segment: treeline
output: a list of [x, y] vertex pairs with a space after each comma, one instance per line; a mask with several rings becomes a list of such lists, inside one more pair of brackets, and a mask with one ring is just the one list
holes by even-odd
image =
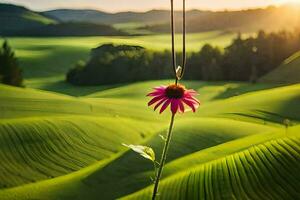
[[132, 82], [144, 80], [165, 78], [169, 78], [171, 74], [168, 66], [171, 58], [170, 53], [166, 51], [164, 53], [147, 51], [144, 47], [124, 45], [115, 46], [112, 44], [106, 44], [92, 50], [90, 60], [86, 63], [80, 60], [75, 67], [68, 72], [67, 77], [67, 81], [76, 85], [93, 85], [110, 84]]
[[[274, 33], [267, 33], [260, 31], [256, 37], [251, 37], [244, 39], [239, 35], [234, 39], [230, 45], [223, 50], [217, 47], [214, 47], [208, 44], [202, 47], [200, 51], [188, 55], [187, 69], [185, 75], [185, 79], [196, 80], [216, 81], [221, 80], [248, 81], [256, 82], [258, 78], [278, 67], [283, 61], [295, 52], [300, 50], [300, 31], [290, 32], [285, 31]], [[172, 77], [171, 62], [171, 55], [169, 51], [159, 52], [155, 52], [147, 50], [141, 47], [124, 45], [116, 46], [110, 44], [106, 44], [92, 50], [90, 60], [86, 63], [81, 61], [72, 69], [67, 73], [67, 81], [76, 85], [89, 85], [112, 84], [157, 79], [166, 79]]]
[[232, 41], [232, 43], [223, 51], [216, 47], [213, 47], [209, 45], [205, 45], [200, 52], [195, 53], [190, 56], [190, 63], [189, 61], [190, 72], [187, 72], [187, 78], [205, 80], [224, 80], [247, 81], [255, 81], [260, 77], [271, 71], [280, 65], [283, 61], [294, 53], [300, 50], [300, 31], [290, 32], [283, 31], [276, 33], [267, 33], [260, 31], [256, 37], [251, 37], [244, 39], [240, 35]]

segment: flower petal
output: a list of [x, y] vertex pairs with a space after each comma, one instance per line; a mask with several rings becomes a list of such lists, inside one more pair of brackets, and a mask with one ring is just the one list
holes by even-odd
[[186, 90], [185, 93], [192, 95], [198, 95], [198, 92], [194, 91], [196, 90], [190, 89], [188, 90]]
[[155, 111], [161, 104], [167, 100], [167, 97], [165, 97], [155, 105], [154, 110]]
[[185, 99], [182, 99], [183, 102], [190, 107], [193, 111], [194, 112], [197, 110], [195, 109], [199, 106], [197, 106], [198, 104], [194, 102], [184, 98]]
[[185, 92], [184, 95], [186, 97], [194, 97], [198, 95], [196, 94]]
[[156, 91], [152, 92], [146, 95], [149, 96], [155, 96], [164, 95], [165, 94], [164, 91]]
[[157, 91], [165, 90], [167, 87], [168, 86], [165, 86], [161, 85], [163, 86], [154, 87], [153, 89]]
[[184, 97], [184, 98], [190, 101], [192, 101], [198, 104], [200, 104], [200, 101], [194, 97], [189, 97], [188, 96]]
[[148, 106], [155, 104], [154, 109], [155, 110], [161, 107], [160, 109], [160, 113], [164, 112], [169, 105], [170, 105], [170, 109], [173, 114], [178, 113], [176, 112], [183, 113], [189, 110], [191, 110], [186, 107], [186, 105], [191, 108], [194, 113], [200, 104], [200, 102], [196, 97], [198, 94], [195, 90], [191, 89], [187, 90], [183, 85], [182, 88], [184, 93], [182, 98], [174, 98], [171, 96], [167, 97], [166, 92], [167, 88], [173, 85], [174, 84], [167, 86], [162, 85], [157, 87], [154, 87], [152, 92], [148, 93], [147, 96], [151, 97], [151, 100], [149, 101]]
[[174, 99], [172, 100], [171, 101], [171, 110], [173, 114], [176, 114], [178, 109], [178, 104], [179, 100], [175, 99]]
[[185, 111], [184, 105], [183, 104], [181, 100], [179, 100], [178, 103], [179, 107], [179, 111], [182, 113], [186, 112]]
[[148, 104], [148, 106], [150, 106], [160, 100], [164, 98], [163, 96], [156, 96], [158, 97], [154, 97]]
[[171, 102], [171, 99], [167, 99], [167, 100], [162, 106], [160, 110], [160, 114], [166, 109]]
[[194, 106], [199, 106], [199, 105], [198, 101], [197, 101], [193, 99], [186, 98], [184, 99], [194, 104]]
[[191, 100], [195, 101], [200, 104], [200, 103], [197, 98], [194, 97], [196, 96], [189, 93], [185, 93], [183, 98], [187, 98]]

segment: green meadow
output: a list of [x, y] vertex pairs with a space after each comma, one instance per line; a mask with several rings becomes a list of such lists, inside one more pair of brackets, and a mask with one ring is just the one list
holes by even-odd
[[[66, 71], [80, 59], [85, 60], [88, 56], [91, 48], [95, 48], [102, 44], [109, 43], [119, 44], [138, 45], [154, 51], [162, 51], [171, 49], [170, 43], [171, 39], [169, 34], [161, 34], [155, 35], [136, 36], [120, 36], [108, 37], [104, 36], [94, 37], [60, 37], [20, 38], [16, 37], [12, 38], [8, 38], [10, 45], [14, 48], [22, 66], [24, 67], [24, 74], [26, 78], [39, 77], [47, 77], [57, 75], [65, 74]], [[236, 35], [235, 33], [220, 31], [212, 31], [214, 32], [196, 33], [187, 35], [187, 48], [188, 52], [199, 51], [204, 44], [209, 43], [222, 48], [228, 45]], [[176, 44], [178, 48], [181, 48], [182, 40], [182, 36], [178, 35], [176, 37]], [[59, 59], [63, 57], [65, 59]]]
[[262, 82], [271, 82], [287, 84], [288, 83], [297, 83], [300, 76], [300, 51], [298, 51], [287, 59], [277, 68], [270, 73], [263, 77], [261, 79]]
[[[146, 106], [147, 100], [145, 94], [155, 85], [171, 83], [171, 79], [164, 81], [153, 81], [103, 88], [93, 90], [79, 97], [28, 88], [24, 89], [1, 85], [0, 94], [1, 107], [0, 135], [2, 164], [0, 168], [1, 173], [0, 194], [1, 199], [100, 199], [148, 199], [151, 195], [152, 164], [124, 147], [122, 143], [147, 145], [152, 147], [159, 156], [164, 141], [158, 136], [166, 132], [169, 114], [159, 115]], [[299, 104], [300, 84], [285, 86], [272, 84], [214, 83], [187, 81], [186, 85], [197, 90], [200, 94], [202, 105], [196, 114], [179, 115], [176, 120], [174, 135], [162, 181], [159, 199], [293, 199], [298, 198], [300, 145], [299, 134], [300, 108]], [[283, 124], [284, 119], [289, 119], [292, 123], [287, 129]], [[72, 88], [75, 95], [76, 88]]]
[[[78, 96], [99, 90], [99, 87], [81, 87], [79, 90], [75, 87], [65, 83], [65, 73], [71, 68], [80, 60], [86, 61], [89, 56], [91, 48], [95, 48], [102, 44], [110, 43], [119, 44], [138, 45], [154, 51], [162, 51], [171, 49], [170, 43], [171, 37], [167, 34], [153, 35], [152, 35], [120, 37], [121, 36], [107, 37], [103, 36], [99, 37], [42, 37], [39, 38], [35, 37], [15, 37], [9, 38], [9, 43], [15, 51], [18, 60], [23, 70], [23, 74], [25, 78], [25, 87], [41, 89], [49, 91], [60, 92]], [[204, 44], [208, 43], [222, 48], [228, 45], [237, 34], [233, 33], [221, 31], [212, 31], [203, 33], [187, 34], [187, 40], [188, 42], [187, 49], [189, 53], [196, 51], [199, 51]], [[176, 44], [177, 48], [181, 49], [182, 37], [178, 34], [176, 37]], [[122, 24], [116, 26], [126, 27], [131, 26], [135, 27], [135, 24], [126, 25]], [[105, 86], [102, 88], [109, 88], [113, 86]]]
[[[107, 43], [139, 45], [155, 51], [170, 50], [170, 39], [168, 35], [148, 35], [125, 37], [67, 37], [45, 38], [9, 38], [9, 42], [14, 49], [24, 72], [26, 88], [18, 88], [0, 84], [0, 200], [38, 200], [111, 199], [135, 199], [144, 200], [151, 199], [153, 170], [152, 164], [121, 144], [138, 144], [153, 147], [159, 160], [164, 141], [159, 137], [167, 132], [170, 114], [166, 112], [160, 115], [147, 106], [148, 98], [144, 96], [156, 85], [172, 83], [172, 80], [159, 80], [117, 85], [82, 87], [70, 85], [64, 81], [64, 74], [79, 60], [87, 60], [91, 48]], [[197, 113], [179, 114], [176, 118], [173, 137], [159, 191], [158, 200], [231, 199], [278, 199], [293, 200], [299, 198], [300, 176], [300, 84], [287, 84], [287, 82], [274, 81], [257, 83], [182, 81], [187, 87], [195, 89], [200, 95], [201, 105]], [[189, 34], [187, 40], [189, 52], [198, 51], [206, 42], [224, 48], [237, 34], [216, 31], [207, 33]], [[300, 56], [296, 54], [284, 64], [290, 67], [283, 70], [294, 72]], [[179, 35], [177, 46], [181, 45]], [[273, 76], [280, 76], [275, 71]], [[288, 120], [290, 124], [283, 124]]]

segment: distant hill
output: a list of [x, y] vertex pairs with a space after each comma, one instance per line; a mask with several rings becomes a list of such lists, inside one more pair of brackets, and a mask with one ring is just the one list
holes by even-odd
[[119, 31], [115, 29], [111, 26], [98, 24], [86, 23], [80, 22], [82, 23], [67, 22], [63, 22], [65, 23], [50, 24], [35, 28], [30, 29], [26, 29], [21, 32], [18, 32], [10, 34], [12, 36], [105, 36], [126, 35], [126, 33]]
[[260, 82], [280, 83], [285, 83], [283, 84], [290, 83], [300, 83], [300, 51], [299, 51], [284, 61], [284, 63], [274, 70], [265, 76], [261, 78]]
[[[187, 12], [187, 26], [189, 32], [198, 32], [218, 30], [249, 31], [253, 32], [262, 29], [267, 30], [290, 29], [299, 26], [300, 18], [300, 8], [296, 6], [287, 5], [280, 7], [270, 7], [262, 9], [255, 9], [236, 11], [222, 11], [214, 12], [210, 11], [192, 10]], [[93, 10], [81, 10], [59, 9], [60, 10], [55, 10], [44, 12], [45, 16], [53, 17], [65, 22], [72, 21], [89, 22], [105, 24], [136, 23], [141, 23], [146, 24], [140, 28], [149, 30], [152, 32], [169, 32], [169, 20], [170, 12], [166, 10], [152, 10], [144, 13], [138, 12], [131, 12], [109, 13]], [[177, 21], [178, 32], [181, 28], [181, 13], [177, 11], [175, 14]]]
[[47, 16], [42, 13], [35, 12], [28, 9], [24, 7], [8, 4], [0, 4], [0, 36], [65, 36], [88, 36], [111, 35], [124, 35], [126, 34], [108, 25], [98, 24], [94, 24], [90, 22], [81, 23], [69, 22], [61, 22], [54, 17]]
[[[153, 10], [146, 12], [126, 12], [114, 13], [110, 13], [94, 10], [82, 10], [62, 9], [54, 10], [44, 12], [44, 15], [51, 17], [53, 17], [65, 22], [73, 21], [74, 22], [89, 22], [103, 24], [114, 24], [123, 23], [138, 22], [155, 24], [161, 22], [167, 22], [169, 18], [170, 13], [166, 10]], [[199, 12], [201, 11], [196, 11]]]
[[[64, 23], [72, 23], [67, 26], [72, 28], [73, 35], [101, 35], [115, 35], [122, 34], [118, 29], [131, 34], [167, 33], [170, 29], [169, 21], [170, 15], [170, 11], [166, 10], [153, 10], [145, 12], [127, 12], [111, 13], [95, 10], [82, 10], [64, 9], [52, 10], [44, 12], [35, 12], [23, 7], [9, 4], [0, 4], [0, 35], [31, 35], [28, 33], [39, 33], [32, 35], [48, 35], [38, 31], [46, 32], [47, 29], [49, 32], [61, 32], [61, 35], [68, 35], [66, 30], [62, 31], [63, 27], [55, 24]], [[220, 30], [248, 32], [255, 32], [262, 29], [268, 31], [272, 31], [284, 29], [293, 29], [300, 26], [300, 6], [285, 5], [280, 7], [273, 7], [236, 11], [216, 11], [218, 12], [209, 11], [193, 10], [187, 11], [187, 30], [191, 33]], [[182, 13], [176, 10], [175, 14], [177, 31], [181, 30]], [[109, 29], [107, 26], [111, 26]]]
[[[287, 5], [280, 7], [270, 7], [263, 9], [256, 9], [236, 11], [207, 12], [203, 13], [200, 15], [194, 15], [193, 17], [187, 18], [187, 32], [200, 32], [216, 30], [226, 30], [246, 32], [255, 32], [259, 30], [274, 31], [285, 29], [294, 29], [295, 27], [299, 27], [300, 17], [300, 7]], [[165, 23], [163, 24], [159, 24], [146, 27], [149, 30], [155, 32], [168, 32], [170, 28], [169, 27], [169, 23]], [[178, 20], [176, 25], [177, 31], [181, 31], [181, 20]]]
[[27, 9], [24, 7], [8, 4], [0, 4], [0, 35], [9, 35], [13, 33], [21, 31], [25, 29], [29, 29], [41, 27], [45, 25], [54, 24], [58, 23], [57, 22], [56, 20], [49, 18], [40, 13], [35, 12]]

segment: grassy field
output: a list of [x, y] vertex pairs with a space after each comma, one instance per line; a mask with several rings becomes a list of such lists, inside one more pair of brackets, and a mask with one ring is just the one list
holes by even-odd
[[[19, 58], [20, 64], [24, 69], [24, 75], [27, 79], [34, 78], [47, 78], [50, 76], [56, 76], [63, 75], [80, 60], [87, 60], [91, 49], [105, 43], [139, 45], [149, 49], [157, 51], [170, 50], [170, 38], [169, 34], [164, 34], [160, 35], [154, 35], [122, 37], [66, 37], [44, 38], [8, 38], [13, 49], [16, 50], [16, 54]], [[227, 46], [236, 35], [235, 33], [228, 33], [219, 31], [210, 32], [193, 34], [188, 34], [187, 39], [188, 44], [193, 44], [187, 46], [188, 51], [198, 51], [204, 44], [209, 43], [222, 47]], [[177, 35], [177, 46], [181, 51], [181, 36]]]
[[[119, 86], [110, 86], [101, 88], [91, 87], [82, 92], [80, 88], [61, 89], [59, 93], [48, 92], [29, 88], [23, 89], [0, 85], [0, 158], [3, 162], [0, 168], [0, 200], [45, 199], [51, 200], [66, 199], [140, 199], [149, 199], [151, 191], [152, 164], [121, 145], [123, 143], [143, 144], [153, 147], [158, 156], [164, 143], [158, 135], [165, 134], [170, 114], [159, 115], [146, 106], [147, 100], [144, 95], [154, 86], [171, 82], [166, 80], [144, 82]], [[186, 85], [199, 91], [202, 105], [196, 114], [190, 113], [178, 116], [175, 123], [174, 135], [160, 190], [159, 199], [279, 199], [295, 199], [299, 198], [300, 175], [298, 171], [300, 164], [300, 108], [299, 103], [300, 85], [283, 86], [271, 84], [222, 83], [191, 82], [187, 80]], [[291, 121], [290, 127], [286, 129], [282, 122], [287, 118]]]
[[[89, 57], [90, 50], [102, 44], [109, 43], [139, 45], [155, 51], [159, 51], [170, 50], [170, 38], [169, 34], [153, 35], [140, 36], [120, 37], [74, 37], [30, 38], [17, 38], [19, 37], [8, 38], [10, 44], [15, 51], [16, 55], [23, 70], [23, 74], [25, 78], [25, 83], [26, 87], [65, 93], [77, 96], [91, 93], [100, 89], [97, 87], [82, 88], [79, 90], [65, 83], [65, 76], [68, 70], [74, 67], [77, 62], [81, 60], [86, 61]], [[211, 32], [192, 34], [188, 34], [187, 39], [188, 43], [193, 45], [188, 45], [186, 49], [190, 52], [197, 51], [205, 44], [208, 43], [218, 46], [222, 48], [229, 44], [236, 35], [235, 33], [228, 33], [220, 31]], [[177, 35], [177, 45], [179, 52], [181, 49], [181, 36]], [[129, 23], [126, 27], [130, 26], [135, 27], [138, 25]], [[125, 25], [120, 25], [120, 28]]]
[[[153, 170], [152, 164], [126, 148], [121, 143], [150, 145], [159, 157], [164, 142], [159, 135], [165, 135], [170, 116], [169, 112], [159, 115], [146, 106], [148, 100], [145, 96], [154, 86], [171, 83], [172, 80], [150, 81], [131, 84], [85, 87], [75, 87], [63, 81], [66, 71], [78, 61], [87, 59], [90, 49], [100, 44], [111, 42], [121, 44], [137, 44], [153, 50], [169, 49], [169, 35], [151, 35], [131, 37], [104, 37], [22, 38], [10, 38], [9, 41], [15, 50], [24, 71], [26, 88], [17, 88], [0, 84], [0, 192], [0, 200], [28, 200], [37, 199], [41, 200], [106, 199], [149, 199], [151, 195]], [[299, 198], [300, 176], [300, 83], [287, 86], [272, 82], [255, 84], [234, 82], [214, 82], [184, 81], [185, 86], [197, 90], [200, 94], [201, 106], [196, 114], [190, 113], [176, 116], [174, 132], [158, 198], [162, 200], [201, 199], [282, 199], [293, 200]], [[189, 34], [189, 52], [197, 50], [205, 43], [211, 42], [223, 48], [235, 35], [219, 32]], [[284, 63], [290, 67], [283, 68], [296, 76], [298, 59], [298, 53]], [[288, 119], [290, 122], [288, 128], [282, 123]]]
[[284, 83], [282, 84], [291, 83], [299, 83], [300, 81], [300, 51], [294, 54], [283, 62], [279, 67], [269, 73], [260, 79], [261, 82], [278, 83]]
[[142, 23], [133, 22], [130, 22], [126, 23], [121, 23], [113, 24], [113, 27], [117, 29], [125, 32], [130, 34], [131, 35], [145, 35], [156, 34], [148, 30], [147, 31], [144, 27], [148, 24]]

